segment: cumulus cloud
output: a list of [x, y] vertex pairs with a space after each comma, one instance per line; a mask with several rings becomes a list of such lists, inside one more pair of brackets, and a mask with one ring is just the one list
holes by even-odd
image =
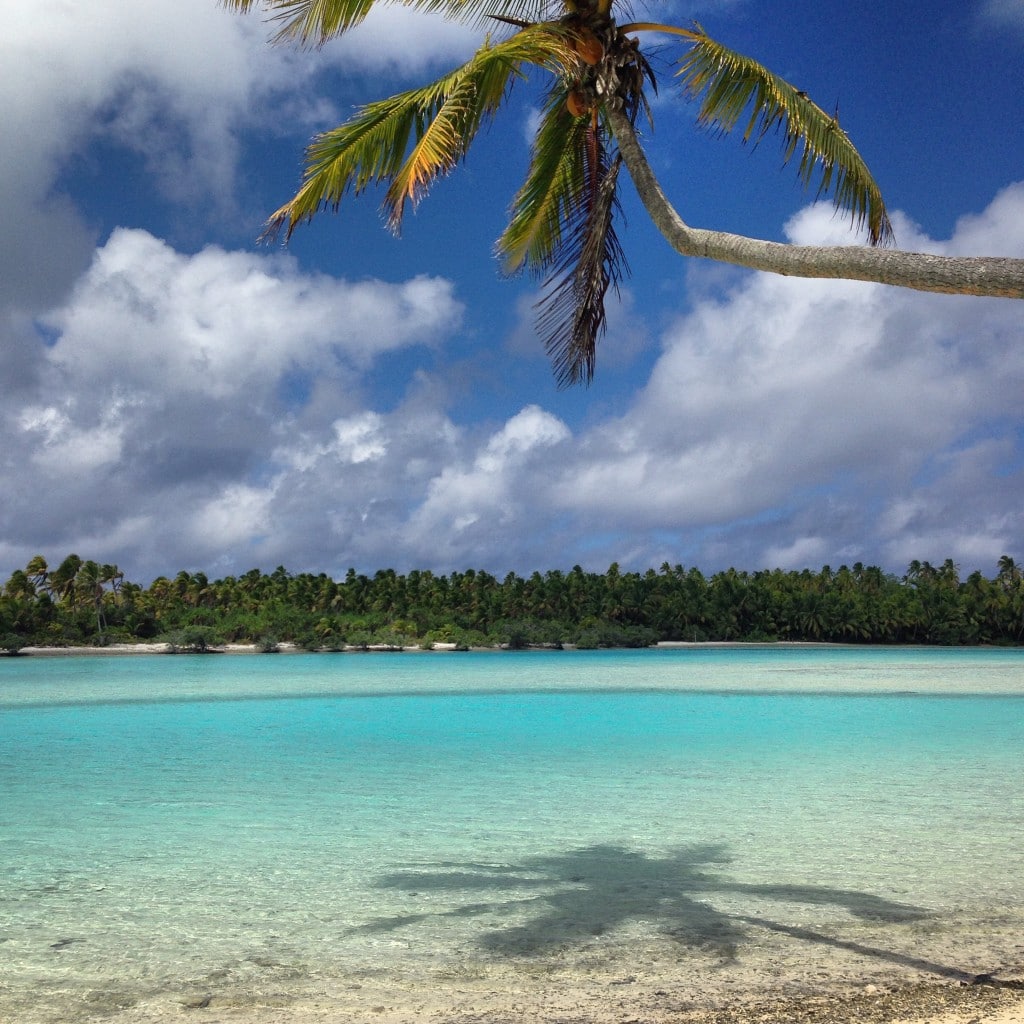
[[[579, 562], [600, 569], [613, 560], [641, 566], [680, 561], [712, 568], [878, 561], [897, 569], [915, 557], [989, 568], [1002, 552], [1017, 550], [1024, 525], [1019, 408], [1024, 369], [1018, 310], [1013, 302], [927, 295], [863, 284], [745, 275], [705, 295], [666, 332], [650, 379], [626, 412], [573, 432], [560, 415], [532, 403], [496, 424], [454, 420], [425, 370], [414, 371], [398, 404], [381, 405], [366, 384], [380, 358], [398, 349], [426, 352], [458, 329], [462, 309], [446, 280], [348, 282], [302, 272], [290, 258], [208, 249], [184, 255], [142, 230], [114, 232], [64, 305], [37, 325], [43, 362], [37, 385], [4, 404], [2, 554], [21, 564], [44, 543], [131, 565], [138, 576], [190, 565], [223, 572], [276, 564], [342, 573], [346, 567], [540, 569]], [[917, 248], [983, 248], [1023, 254], [1024, 186], [1013, 186], [941, 243], [900, 224], [904, 244]], [[792, 237], [808, 242], [835, 234], [831, 211], [811, 206], [788, 227]]]
[[326, 101], [316, 87], [316, 74], [334, 65], [349, 72], [388, 70], [394, 77], [417, 73], [431, 63], [456, 60], [471, 51], [474, 35], [461, 26], [396, 7], [377, 11], [350, 37], [314, 53], [266, 45], [271, 29], [259, 16], [242, 17], [226, 11], [212, 0], [187, 0], [171, 5], [126, 3], [122, 0], [98, 0], [89, 4], [23, 6], [7, 12], [0, 48], [0, 135], [19, 144], [7, 147], [0, 168], [0, 192], [6, 203], [0, 231], [0, 328], [14, 333], [16, 312], [58, 302], [89, 260], [95, 235], [59, 184], [73, 157], [83, 153], [99, 137], [140, 155], [149, 174], [144, 186], [175, 200], [229, 207], [235, 186], [239, 128], [251, 124], [323, 127]]
[[327, 59], [344, 66], [355, 66], [372, 71], [389, 71], [403, 75], [420, 74], [441, 62], [462, 62], [484, 41], [481, 32], [466, 25], [442, 19], [436, 15], [408, 9], [398, 4], [374, 8], [364, 23], [332, 45]]
[[[279, 471], [300, 475], [318, 453], [346, 454], [353, 463], [377, 458], [374, 415], [360, 409], [361, 380], [383, 354], [402, 348], [439, 345], [458, 325], [463, 311], [448, 280], [420, 277], [397, 283], [369, 280], [350, 282], [301, 272], [292, 258], [233, 252], [211, 246], [193, 255], [182, 254], [143, 230], [119, 229], [102, 248], [64, 306], [39, 321], [41, 365], [36, 386], [8, 396], [3, 415], [8, 493], [0, 524], [6, 539], [36, 546], [48, 532], [68, 546], [82, 546], [105, 523], [113, 536], [125, 519], [149, 522], [148, 544], [166, 535], [172, 548], [216, 557], [235, 541], [245, 544], [280, 524], [271, 518]], [[46, 494], [46, 510], [38, 511], [39, 493]]]
[[[1018, 310], [1013, 302], [921, 294], [858, 283], [804, 281], [756, 274], [730, 278], [729, 291], [709, 290], [665, 334], [651, 377], [625, 413], [573, 431], [558, 413], [531, 403], [500, 422], [474, 424], [454, 419], [427, 371], [413, 369], [398, 403], [377, 401], [367, 381], [382, 358], [398, 350], [427, 353], [458, 329], [462, 310], [449, 282], [434, 278], [352, 282], [302, 272], [288, 256], [243, 254], [214, 246], [185, 255], [144, 231], [121, 229], [102, 247], [65, 304], [36, 324], [42, 366], [36, 384], [11, 395], [2, 412], [3, 554], [20, 564], [44, 544], [127, 564], [139, 575], [190, 566], [225, 572], [278, 564], [341, 573], [348, 567], [540, 569], [579, 562], [600, 569], [613, 560], [641, 566], [680, 561], [712, 568], [878, 561], [897, 568], [916, 557], [990, 568], [1001, 553], [1018, 549], [1024, 526], [1019, 404], [1024, 368]], [[930, 240], [901, 220], [902, 243], [920, 249], [984, 249], [1023, 255], [1024, 185], [1002, 192], [985, 212], [962, 220], [951, 241]], [[835, 235], [831, 210], [815, 206], [802, 211], [789, 226], [790, 237], [807, 242]]]
[[491, 560], [495, 543], [519, 546], [534, 526], [537, 507], [551, 506], [547, 493], [558, 478], [552, 458], [561, 450], [563, 458], [572, 456], [565, 448], [572, 435], [566, 425], [556, 417], [535, 405], [524, 408], [488, 437], [469, 464], [462, 462], [444, 467], [428, 484], [425, 497], [410, 519], [407, 530], [414, 549], [426, 549], [448, 561], [469, 556]]
[[347, 364], [366, 368], [380, 353], [416, 342], [429, 343], [458, 316], [450, 282], [421, 276], [397, 286], [374, 280], [347, 283], [322, 275], [303, 274], [288, 256], [268, 257], [208, 247], [192, 257], [180, 253], [141, 229], [118, 229], [100, 250], [65, 308], [40, 322], [61, 337], [52, 354], [55, 361], [78, 377], [95, 378], [116, 365], [121, 386], [133, 392], [174, 381], [179, 390], [221, 400], [242, 392], [254, 395], [288, 371], [299, 373]]
[[[560, 494], [560, 503], [595, 524], [616, 524], [624, 530], [697, 532], [720, 526], [729, 539], [721, 549], [708, 542], [700, 551], [720, 561], [727, 546], [740, 564], [791, 562], [831, 551], [859, 555], [884, 548], [894, 559], [913, 548], [917, 557], [957, 555], [974, 560], [984, 548], [991, 562], [1020, 536], [1021, 516], [1005, 513], [1008, 494], [1019, 492], [1018, 397], [1024, 378], [1019, 313], [1010, 301], [926, 295], [858, 283], [804, 281], [757, 274], [748, 277], [724, 299], [706, 299], [670, 330], [650, 381], [627, 416], [600, 426], [582, 441], [581, 455]], [[953, 240], [940, 244], [916, 234], [901, 218], [900, 239], [910, 249], [1024, 254], [1024, 186], [1006, 189], [982, 215], [963, 219]], [[788, 225], [792, 241], [834, 241], [839, 228], [830, 211], [812, 206]]]

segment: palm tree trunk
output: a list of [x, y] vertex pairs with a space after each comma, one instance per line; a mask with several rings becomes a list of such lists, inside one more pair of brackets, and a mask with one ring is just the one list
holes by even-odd
[[672, 247], [682, 255], [701, 257], [786, 276], [857, 280], [941, 293], [1024, 299], [1024, 259], [997, 257], [951, 257], [864, 246], [801, 246], [771, 242], [723, 232], [690, 227], [683, 221], [665, 195], [650, 166], [628, 117], [608, 104], [606, 111], [624, 162], [650, 218]]

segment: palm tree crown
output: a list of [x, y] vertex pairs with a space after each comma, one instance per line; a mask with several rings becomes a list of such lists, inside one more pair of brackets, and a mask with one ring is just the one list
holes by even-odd
[[[544, 297], [538, 305], [538, 324], [561, 386], [592, 380], [598, 339], [605, 329], [605, 299], [627, 273], [625, 256], [615, 232], [620, 168], [624, 160], [658, 226], [670, 237], [657, 212], [666, 205], [655, 184], [655, 206], [641, 182], [646, 164], [637, 145], [637, 121], [652, 122], [646, 92], [657, 89], [656, 77], [639, 44], [644, 33], [667, 35], [681, 44], [675, 67], [684, 93], [698, 103], [697, 122], [722, 133], [739, 130], [744, 141], [756, 142], [774, 131], [781, 136], [784, 160], [796, 160], [799, 178], [847, 210], [875, 247], [892, 240], [892, 228], [878, 186], [834, 115], [827, 113], [805, 94], [758, 63], [715, 42], [700, 28], [617, 21], [614, 0], [499, 0], [391, 0], [491, 28], [484, 42], [468, 62], [429, 84], [363, 106], [348, 121], [312, 140], [302, 188], [270, 217], [266, 234], [292, 233], [296, 226], [372, 185], [386, 185], [384, 207], [390, 228], [399, 231], [407, 204], [418, 202], [437, 178], [451, 171], [465, 156], [478, 130], [493, 117], [516, 82], [534, 68], [547, 75], [548, 87], [525, 181], [512, 202], [508, 224], [496, 245], [505, 273], [532, 272], [545, 281]], [[319, 46], [363, 21], [376, 0], [223, 0], [227, 7], [244, 12], [262, 6], [279, 24], [277, 39]], [[684, 254], [710, 256], [764, 269], [780, 268], [716, 253], [700, 239], [673, 243]], [[782, 269], [811, 276], [856, 276], [843, 273]], [[958, 290], [895, 280], [888, 282], [939, 290]]]

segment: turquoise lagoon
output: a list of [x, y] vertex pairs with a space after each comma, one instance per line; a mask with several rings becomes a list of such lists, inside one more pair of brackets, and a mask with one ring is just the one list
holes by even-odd
[[26, 1022], [91, 1020], [162, 1021], [223, 1004], [252, 1021], [268, 1007], [291, 1007], [286, 1019], [346, 1006], [352, 1017], [438, 993], [485, 1007], [512, 990], [523, 1004], [554, 1006], [552, 992], [637, 990], [636, 998], [713, 1002], [740, 991], [790, 994], [849, 983], [958, 979], [1024, 964], [1024, 651], [783, 647], [723, 647], [640, 651], [241, 656], [101, 656], [0, 659], [0, 1020]]

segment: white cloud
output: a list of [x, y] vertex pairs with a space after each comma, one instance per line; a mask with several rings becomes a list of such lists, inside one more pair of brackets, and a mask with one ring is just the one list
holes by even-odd
[[[942, 248], [944, 252], [980, 256], [1020, 256], [1024, 251], [1024, 182], [1017, 182], [1002, 189], [988, 206], [979, 213], [964, 216], [958, 220], [952, 241]], [[1024, 2], [1020, 6], [1022, 23], [1024, 23]]]
[[272, 490], [240, 484], [228, 484], [222, 492], [202, 503], [189, 517], [189, 530], [197, 549], [206, 552], [221, 552], [236, 546], [240, 540], [250, 542], [264, 533], [269, 527], [268, 507], [272, 496]]
[[572, 439], [568, 427], [558, 418], [534, 405], [522, 409], [481, 445], [471, 463], [447, 465], [428, 483], [424, 499], [407, 524], [412, 545], [455, 559], [471, 554], [486, 559], [497, 544], [519, 545], [534, 524], [537, 510], [551, 507], [549, 493], [555, 474], [551, 459], [557, 451], [567, 455], [566, 444]]
[[4, 195], [5, 213], [0, 232], [0, 306], [35, 309], [58, 300], [88, 259], [93, 233], [66, 196], [54, 193], [60, 174], [100, 136], [143, 156], [149, 176], [142, 188], [158, 189], [171, 198], [229, 211], [234, 196], [238, 129], [250, 123], [322, 126], [326, 106], [315, 85], [317, 72], [335, 64], [348, 72], [388, 70], [393, 76], [420, 73], [429, 65], [457, 60], [471, 53], [473, 34], [466, 28], [396, 6], [377, 11], [349, 37], [316, 52], [267, 44], [270, 29], [259, 17], [231, 14], [212, 0], [186, 0], [170, 5], [98, 0], [88, 4], [21, 5], [6, 12], [0, 47], [0, 136], [18, 143], [6, 146], [0, 169], [0, 195]]
[[387, 446], [382, 428], [383, 422], [379, 414], [372, 412], [365, 412], [354, 416], [337, 420], [334, 424], [335, 440], [334, 449], [339, 458], [354, 464], [383, 458], [387, 453]]
[[[0, 90], [6, 99], [0, 110], [0, 131], [5, 139], [17, 139], [0, 166], [0, 190], [9, 213], [0, 227], [0, 250], [25, 260], [24, 244], [30, 245], [31, 268], [48, 267], [48, 275], [34, 274], [51, 287], [35, 286], [37, 301], [55, 301], [85, 260], [90, 233], [68, 200], [51, 194], [61, 170], [100, 130], [114, 131], [125, 144], [155, 157], [161, 153], [177, 167], [162, 180], [184, 186], [184, 168], [204, 176], [206, 187], [222, 187], [230, 180], [234, 149], [230, 126], [260, 87], [284, 80], [283, 60], [258, 48], [251, 27], [210, 3], [196, 0], [176, 5], [127, 5], [116, 0], [100, 0], [90, 4], [62, 4], [8, 11], [0, 51]], [[149, 120], [157, 109], [181, 131], [175, 148], [160, 145], [161, 129]], [[7, 257], [3, 267], [17, 269], [18, 263]], [[25, 302], [24, 294], [0, 297]], [[64, 234], [67, 244], [56, 242]]]
[[[1024, 525], [1019, 399], [1024, 379], [1024, 347], [1016, 302], [926, 295], [862, 284], [743, 275], [704, 295], [666, 333], [651, 378], [626, 413], [573, 432], [555, 411], [531, 405], [485, 427], [458, 419], [445, 408], [447, 390], [419, 368], [397, 404], [374, 401], [367, 377], [389, 351], [441, 344], [460, 324], [461, 308], [446, 280], [348, 282], [302, 272], [291, 257], [234, 252], [213, 246], [185, 255], [143, 231], [121, 229], [103, 246], [65, 304], [47, 319], [37, 378], [28, 380], [0, 408], [0, 535], [13, 564], [21, 564], [47, 541], [49, 557], [72, 551], [125, 565], [136, 578], [187, 566], [228, 573], [259, 565], [344, 573], [345, 567], [530, 568], [685, 561], [705, 568], [882, 561], [897, 568], [914, 557], [991, 566], [1001, 553], [1019, 551]], [[935, 243], [901, 222], [904, 245], [916, 248], [986, 248], [1023, 254], [1024, 190], [1015, 185], [961, 224], [953, 240]], [[837, 231], [829, 210], [814, 206], [793, 220], [792, 235], [811, 242]]]
[[[53, 406], [26, 410], [22, 420], [26, 433], [34, 433], [41, 439], [32, 456], [32, 461], [46, 471], [59, 475], [72, 465], [78, 473], [89, 474], [104, 466], [116, 463], [121, 456], [124, 422], [119, 403], [115, 402], [102, 411], [99, 423], [84, 428], [75, 424], [68, 412]], [[73, 403], [68, 402], [68, 408], [73, 408]]]
[[[558, 505], [581, 516], [589, 527], [633, 531], [700, 531], [738, 519], [749, 521], [730, 531], [743, 537], [744, 556], [769, 563], [857, 543], [856, 531], [876, 551], [880, 540], [872, 511], [881, 494], [919, 495], [921, 474], [935, 474], [928, 501], [946, 495], [938, 522], [958, 522], [954, 500], [964, 501], [965, 479], [951, 472], [955, 461], [977, 466], [978, 451], [950, 460], [935, 455], [962, 447], [963, 439], [989, 432], [1003, 440], [1000, 462], [990, 458], [972, 487], [1007, 466], [997, 486], [973, 492], [964, 509], [963, 527], [944, 536], [959, 551], [977, 551], [973, 537], [985, 536], [991, 549], [1019, 534], [1020, 520], [995, 535], [986, 509], [1005, 507], [1008, 489], [1021, 490], [1012, 441], [1024, 377], [1019, 312], [1013, 302], [926, 295], [856, 283], [797, 280], [751, 274], [723, 300], [705, 299], [667, 333], [664, 353], [629, 414], [599, 426], [581, 439], [580, 453], [558, 490]], [[910, 248], [974, 249], [1024, 255], [1024, 188], [1006, 189], [983, 214], [962, 220], [957, 237], [940, 247], [901, 223], [904, 244]], [[829, 210], [817, 206], [803, 211], [788, 228], [796, 242], [836, 240], [838, 227]], [[824, 508], [814, 496], [828, 488], [859, 509], [859, 519]], [[797, 508], [817, 508], [833, 532], [823, 535], [794, 519]], [[930, 547], [938, 540], [918, 531], [915, 540]], [[894, 531], [897, 536], [913, 529], [909, 521]], [[905, 549], [890, 536], [890, 551]]]
[[829, 539], [819, 536], [801, 536], [782, 546], [768, 546], [764, 552], [764, 565], [776, 568], [795, 570], [824, 565], [829, 557], [830, 547]]
[[1018, 0], [982, 0], [980, 8], [982, 19], [993, 25], [998, 29], [1008, 29], [1024, 33], [1024, 5]]
[[931, 478], [910, 492], [896, 495], [887, 501], [879, 516], [878, 535], [889, 558], [898, 563], [905, 563], [914, 558], [934, 560], [955, 553], [956, 559], [972, 565], [992, 565], [999, 555], [1019, 550], [1024, 524], [1021, 502], [1021, 472], [1007, 473], [1007, 466], [1019, 466], [1021, 453], [1011, 430], [1005, 430], [1001, 435], [938, 454], [929, 470]]
[[349, 68], [353, 65], [372, 71], [396, 71], [404, 75], [420, 74], [441, 63], [462, 63], [481, 45], [484, 37], [481, 31], [442, 18], [437, 15], [409, 9], [396, 5], [376, 6], [366, 20], [352, 32], [331, 44], [325, 52], [329, 61]]
[[[276, 464], [288, 484], [320, 461], [331, 465], [381, 462], [390, 452], [381, 415], [358, 407], [363, 376], [381, 355], [404, 347], [440, 344], [460, 323], [462, 308], [447, 280], [419, 277], [398, 284], [374, 280], [351, 282], [301, 272], [291, 257], [232, 252], [211, 246], [191, 256], [177, 251], [144, 231], [120, 229], [103, 246], [65, 305], [44, 320], [49, 345], [40, 347], [40, 369], [35, 384], [9, 396], [3, 412], [5, 503], [0, 528], [7, 537], [50, 533], [72, 547], [76, 538], [93, 536], [103, 521], [113, 537], [126, 518], [146, 517], [156, 538], [170, 550], [191, 551], [187, 558], [221, 555], [226, 547], [263, 533], [273, 511], [278, 485], [269, 468]], [[48, 496], [42, 514], [35, 511], [41, 491]]]
[[79, 380], [103, 381], [115, 367], [118, 386], [132, 394], [159, 391], [163, 396], [186, 392], [225, 402], [243, 396], [251, 407], [272, 397], [282, 375], [293, 370], [338, 375], [346, 367], [366, 368], [381, 353], [412, 344], [431, 344], [458, 322], [462, 307], [455, 301], [450, 282], [421, 276], [398, 285], [372, 280], [351, 283], [320, 275], [302, 274], [291, 257], [229, 252], [213, 245], [192, 256], [181, 254], [143, 230], [116, 230], [76, 287], [69, 303], [43, 322], [60, 336], [50, 353], [51, 362]]
[[570, 437], [569, 429], [558, 419], [534, 405], [524, 409], [505, 424], [503, 428], [489, 439], [485, 449], [476, 460], [477, 469], [485, 473], [496, 474], [509, 464], [517, 462], [537, 448], [548, 448]]

